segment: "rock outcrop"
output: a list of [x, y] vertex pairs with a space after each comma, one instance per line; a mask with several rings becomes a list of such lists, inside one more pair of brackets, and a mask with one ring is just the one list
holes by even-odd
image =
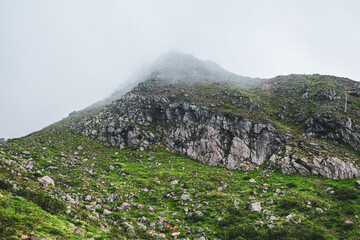
[[113, 145], [122, 148], [128, 145], [146, 148], [151, 144], [162, 141], [168, 147], [203, 163], [210, 165], [218, 165], [233, 169], [254, 169], [263, 164], [274, 152], [280, 146], [281, 140], [274, 124], [269, 121], [258, 123], [248, 119], [228, 113], [216, 112], [204, 106], [200, 106], [184, 101], [171, 103], [166, 97], [159, 96], [145, 97], [133, 92], [126, 95], [120, 100], [114, 102], [103, 111], [96, 115], [85, 117], [71, 127], [75, 132], [105, 141], [109, 141]]
[[305, 130], [307, 135], [313, 137], [323, 138], [335, 141], [346, 144], [350, 146], [356, 150], [360, 150], [360, 127], [352, 124], [352, 120], [348, 117], [343, 119], [337, 119], [333, 114], [327, 113], [322, 114], [315, 114], [305, 122]]
[[[269, 160], [270, 165], [280, 168], [284, 173], [314, 174], [336, 179], [356, 177], [360, 175], [360, 169], [353, 163], [343, 160], [339, 157], [319, 156], [315, 151], [312, 158], [298, 157], [297, 151], [293, 152], [287, 148], [283, 151], [279, 150], [290, 140], [296, 138], [290, 133], [286, 133], [270, 120], [263, 118], [251, 118], [229, 111], [223, 111], [186, 98], [176, 98], [167, 90], [163, 90], [168, 94], [160, 94], [151, 82], [141, 83], [120, 99], [115, 101], [103, 108], [97, 113], [81, 117], [73, 116], [71, 128], [75, 133], [92, 137], [122, 149], [128, 146], [137, 146], [140, 150], [147, 149], [150, 145], [162, 143], [170, 149], [205, 164], [222, 166], [231, 169], [248, 170], [257, 168]], [[317, 115], [315, 114], [304, 123], [306, 136], [325, 138], [347, 144], [356, 149], [360, 149], [360, 137], [358, 131], [352, 131], [358, 126], [352, 126], [351, 119], [338, 120], [330, 114]], [[246, 106], [246, 109], [254, 109], [259, 113], [259, 107], [254, 106]], [[333, 90], [330, 95], [335, 97]], [[252, 102], [247, 100], [247, 104]]]
[[316, 175], [320, 175], [328, 178], [337, 179], [341, 179], [359, 177], [360, 175], [360, 170], [355, 164], [350, 162], [346, 162], [336, 157], [329, 157], [315, 156], [311, 159], [299, 156], [300, 149], [296, 149], [290, 146], [286, 146], [284, 151], [280, 151], [272, 156], [269, 161], [272, 165], [280, 168], [282, 172], [289, 174], [297, 173], [303, 175], [307, 175], [311, 174]]

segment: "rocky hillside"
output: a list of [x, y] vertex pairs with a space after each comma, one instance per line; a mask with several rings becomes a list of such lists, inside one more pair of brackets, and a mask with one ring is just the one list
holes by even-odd
[[23, 138], [10, 140], [0, 146], [0, 239], [7, 239], [96, 239], [275, 239], [358, 239], [360, 222], [358, 218], [360, 214], [360, 179], [334, 180], [315, 176], [306, 177], [296, 174], [286, 175], [269, 166], [262, 165], [258, 170], [240, 171], [202, 164], [183, 156], [171, 153], [161, 146], [155, 144], [142, 151], [141, 147], [126, 147], [121, 150], [117, 147], [104, 146], [104, 142], [72, 133], [68, 127], [68, 122], [60, 122]]
[[126, 93], [115, 92], [113, 96], [82, 111], [71, 113], [69, 117], [42, 130], [21, 138], [0, 142], [0, 239], [50, 239], [54, 237], [66, 239], [306, 239], [359, 239], [360, 231], [360, 95], [360, 83], [351, 80], [332, 76], [312, 75], [297, 75], [281, 76], [270, 79], [252, 79], [231, 73], [212, 62], [199, 60], [190, 55], [170, 54], [161, 57], [133, 82], [134, 87]]
[[[137, 146], [144, 149], [155, 143], [162, 143], [171, 150], [190, 157], [205, 164], [222, 166], [227, 168], [244, 170], [255, 169], [265, 163], [270, 164], [286, 173], [314, 174], [336, 179], [341, 178], [351, 178], [360, 176], [359, 164], [360, 128], [359, 124], [360, 104], [358, 83], [330, 76], [299, 76], [295, 75], [267, 80], [251, 89], [240, 87], [233, 82], [226, 83], [201, 80], [189, 82], [185, 81], [176, 82], [154, 78], [140, 84], [121, 98], [113, 102], [95, 114], [71, 118], [71, 129], [78, 134], [89, 136], [108, 143], [121, 149], [127, 146]], [[347, 94], [347, 110], [345, 113], [345, 96]]]

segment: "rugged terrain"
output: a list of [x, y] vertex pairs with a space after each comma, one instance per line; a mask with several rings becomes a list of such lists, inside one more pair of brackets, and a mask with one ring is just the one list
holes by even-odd
[[[359, 113], [360, 91], [358, 83], [330, 76], [305, 76], [296, 75], [288, 77], [280, 77], [266, 81], [251, 89], [243, 89], [235, 84], [209, 81], [172, 81], [154, 78], [142, 83], [119, 99], [106, 106], [96, 113], [72, 118], [71, 129], [76, 133], [98, 139], [121, 149], [127, 146], [138, 146], [144, 149], [153, 144], [161, 142], [170, 149], [206, 164], [223, 166], [230, 169], [256, 169], [267, 161], [285, 173], [315, 174], [336, 179], [358, 177], [360, 173], [357, 163], [359, 156], [360, 138]], [[347, 112], [344, 114], [344, 94], [348, 94]]]
[[44, 129], [19, 139], [12, 139], [0, 144], [0, 238], [16, 239], [61, 237], [67, 239], [187, 239], [359, 239], [360, 231], [360, 181], [360, 83], [348, 79], [321, 75], [298, 75], [280, 76], [270, 79], [251, 79], [228, 72], [213, 62], [199, 60], [190, 55], [170, 54], [161, 57], [133, 83], [134, 87], [126, 93], [117, 90], [110, 98], [82, 111], [71, 113], [67, 118]]

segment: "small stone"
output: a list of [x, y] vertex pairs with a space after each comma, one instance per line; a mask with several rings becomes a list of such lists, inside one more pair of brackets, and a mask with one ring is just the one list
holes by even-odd
[[110, 215], [112, 212], [106, 209], [104, 209], [104, 215]]
[[144, 216], [143, 216], [137, 220], [139, 221], [137, 222], [143, 223], [143, 224], [147, 222], [147, 218]]
[[234, 205], [237, 206], [240, 204], [238, 201], [234, 200]]
[[323, 213], [324, 212], [323, 209], [317, 207], [316, 210], [318, 212]]
[[85, 199], [85, 201], [91, 201], [92, 199], [91, 195], [87, 195]]
[[33, 161], [29, 161], [25, 168], [28, 169], [33, 169], [34, 167], [34, 162]]
[[180, 232], [174, 232], [170, 235], [173, 237], [175, 237], [181, 234]]
[[135, 228], [130, 224], [126, 222], [123, 222], [121, 225], [127, 230], [125, 231], [131, 232], [135, 232]]
[[273, 221], [277, 220], [277, 217], [273, 216], [272, 215], [269, 219], [269, 221]]
[[288, 215], [284, 218], [288, 221], [292, 220], [293, 215], [291, 214]]
[[248, 181], [253, 183], [256, 182], [256, 180], [252, 178]]
[[344, 221], [344, 223], [349, 224], [353, 224], [353, 222], [349, 220], [345, 220], [347, 221]]
[[254, 202], [256, 203], [251, 203], [248, 207], [250, 211], [262, 212], [261, 211], [262, 207], [261, 206], [261, 202]]
[[50, 185], [55, 186], [54, 181], [53, 179], [48, 176], [43, 176], [45, 177], [38, 178], [38, 180], [41, 184], [46, 185]]
[[191, 196], [188, 194], [182, 194], [181, 197], [182, 200], [187, 201], [191, 201]]
[[120, 209], [123, 210], [128, 208], [129, 210], [130, 208], [130, 204], [125, 202], [121, 204]]
[[171, 181], [171, 184], [178, 184], [179, 183], [178, 180], [175, 180]]
[[272, 214], [270, 213], [272, 212], [266, 209], [264, 209], [263, 212], [263, 214], [268, 215]]
[[26, 150], [25, 150], [21, 152], [22, 154], [26, 155], [30, 155], [30, 151]]
[[262, 221], [256, 221], [256, 224], [258, 224], [262, 226], [264, 225], [264, 222]]
[[144, 224], [140, 223], [137, 223], [138, 226], [141, 230], [146, 231], [147, 229], [147, 228]]
[[197, 211], [194, 213], [198, 216], [203, 216], [204, 215], [201, 211]]
[[80, 231], [79, 229], [75, 229], [73, 232], [74, 234], [80, 237], [84, 237], [84, 236]]

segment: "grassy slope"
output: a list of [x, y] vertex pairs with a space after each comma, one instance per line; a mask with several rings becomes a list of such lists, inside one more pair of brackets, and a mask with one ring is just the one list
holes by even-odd
[[[260, 96], [258, 103], [265, 108], [271, 118], [293, 129], [297, 129], [301, 131], [303, 126], [303, 121], [310, 117], [315, 113], [332, 113], [339, 119], [346, 117], [351, 117], [353, 122], [360, 124], [360, 98], [348, 94], [354, 91], [358, 91], [357, 82], [348, 79], [331, 76], [321, 75], [290, 75], [288, 76], [279, 76], [258, 86], [253, 87], [250, 91], [252, 96]], [[336, 100], [322, 100], [318, 99], [319, 92], [331, 89], [335, 90], [341, 98]], [[348, 106], [347, 113], [344, 113], [344, 101], [346, 92], [348, 96]], [[308, 88], [308, 93], [309, 97], [304, 98], [304, 87]], [[304, 120], [298, 117], [303, 116]]]
[[[108, 239], [136, 237], [120, 226], [125, 220], [136, 228], [136, 235], [142, 238], [150, 238], [146, 231], [137, 225], [137, 219], [143, 216], [147, 218], [146, 227], [160, 233], [164, 233], [169, 237], [174, 232], [180, 232], [179, 238], [190, 236], [187, 232], [191, 232], [191, 237], [200, 237], [204, 232], [208, 238], [233, 239], [358, 239], [360, 221], [355, 216], [360, 214], [360, 191], [355, 188], [355, 179], [338, 181], [315, 177], [305, 177], [297, 175], [287, 175], [265, 168], [247, 172], [232, 171], [212, 166], [202, 165], [187, 158], [170, 153], [158, 146], [143, 152], [128, 148], [122, 151], [111, 147], [104, 147], [101, 143], [91, 139], [74, 135], [60, 124], [56, 124], [41, 131], [20, 139], [10, 141], [8, 145], [2, 147], [0, 159], [11, 159], [21, 163], [27, 158], [32, 158], [36, 163], [32, 174], [21, 170], [11, 173], [12, 167], [0, 164], [0, 179], [15, 179], [18, 185], [26, 185], [36, 194], [41, 189], [63, 202], [60, 197], [69, 194], [74, 198], [79, 197], [80, 207], [71, 206], [72, 214], [66, 215], [63, 207], [51, 214], [40, 208], [51, 209], [40, 201], [38, 196], [11, 189], [5, 184], [1, 184], [0, 207], [0, 237], [32, 233], [42, 236], [60, 236], [64, 238], [73, 238], [72, 230], [79, 227], [86, 238], [95, 237]], [[86, 208], [91, 204], [83, 200], [89, 193], [93, 199], [99, 198], [103, 203], [97, 201], [96, 212], [100, 214], [99, 220], [90, 220], [89, 216], [95, 216]], [[36, 177], [48, 175], [54, 179], [56, 188], [38, 186]], [[270, 210], [270, 214], [251, 212], [246, 208], [251, 202], [261, 201], [263, 209]], [[106, 198], [107, 193], [115, 193], [119, 195], [114, 203], [107, 203]], [[150, 223], [158, 220], [159, 216], [164, 217], [163, 228], [158, 225], [152, 227]], [[129, 210], [115, 210], [124, 202], [131, 203]], [[181, 200], [181, 195], [185, 192], [191, 195], [192, 201]], [[102, 215], [107, 204], [112, 212], [109, 216]], [[23, 150], [29, 150], [31, 155], [22, 157], [19, 153]], [[57, 170], [48, 170], [47, 166], [58, 166]], [[184, 212], [185, 207], [193, 214], [189, 216]], [[267, 219], [272, 215], [277, 219], [271, 222]], [[293, 220], [285, 219], [289, 214], [293, 215]], [[111, 219], [107, 227], [104, 219]], [[126, 176], [119, 175], [123, 168]], [[274, 196], [278, 188], [282, 193]], [[201, 211], [203, 215], [198, 216], [195, 211]], [[354, 224], [346, 224], [345, 220], [350, 220]], [[78, 151], [77, 146], [82, 146], [84, 150]], [[110, 170], [109, 165], [115, 166], [115, 170]], [[174, 180], [178, 180], [178, 184], [170, 184]], [[90, 169], [97, 171], [93, 174], [89, 173]], [[14, 223], [8, 227], [9, 219]], [[234, 205], [235, 200], [239, 202], [238, 206]], [[41, 174], [35, 172], [40, 169]], [[256, 183], [249, 180], [255, 179]]]

